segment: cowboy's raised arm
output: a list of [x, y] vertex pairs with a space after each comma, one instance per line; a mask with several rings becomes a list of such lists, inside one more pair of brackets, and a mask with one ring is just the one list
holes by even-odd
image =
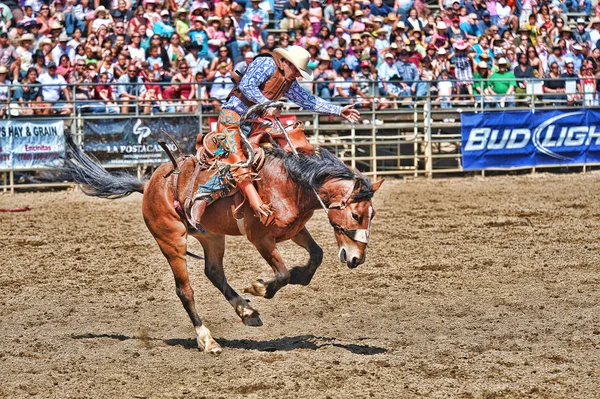
[[269, 101], [262, 93], [259, 87], [262, 84], [275, 73], [276, 69], [275, 61], [269, 57], [259, 57], [252, 61], [249, 65], [239, 85], [239, 89], [246, 98], [255, 103], [260, 104]]
[[290, 88], [285, 97], [291, 101], [304, 108], [319, 113], [340, 116], [342, 111], [341, 107], [313, 95], [301, 87], [299, 83], [295, 81]]

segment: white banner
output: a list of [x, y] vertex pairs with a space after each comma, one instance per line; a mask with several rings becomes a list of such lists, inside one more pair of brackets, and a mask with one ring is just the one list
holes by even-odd
[[43, 121], [3, 120], [0, 124], [0, 170], [29, 169], [43, 168], [60, 166], [59, 157], [64, 154], [65, 149], [64, 126], [64, 120], [50, 121]]

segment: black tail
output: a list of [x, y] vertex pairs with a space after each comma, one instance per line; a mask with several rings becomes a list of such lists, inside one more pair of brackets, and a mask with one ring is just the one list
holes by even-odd
[[120, 172], [111, 174], [99, 164], [81, 151], [81, 150], [74, 142], [70, 134], [66, 139], [66, 149], [64, 159], [64, 165], [61, 171], [64, 178], [72, 180], [81, 185], [84, 193], [91, 196], [112, 199], [123, 198], [135, 192], [143, 193], [145, 184], [141, 181], [125, 172]]

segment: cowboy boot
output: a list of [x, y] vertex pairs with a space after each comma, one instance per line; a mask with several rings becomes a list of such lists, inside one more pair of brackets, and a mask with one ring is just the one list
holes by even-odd
[[188, 221], [192, 224], [195, 229], [203, 233], [205, 232], [201, 225], [201, 220], [206, 208], [209, 204], [210, 196], [205, 198], [199, 198], [194, 201], [190, 208], [188, 216]]

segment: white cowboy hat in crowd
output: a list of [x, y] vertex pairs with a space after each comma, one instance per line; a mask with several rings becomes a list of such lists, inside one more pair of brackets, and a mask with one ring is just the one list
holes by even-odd
[[274, 53], [282, 57], [294, 65], [299, 71], [301, 75], [304, 79], [309, 81], [313, 79], [313, 75], [312, 70], [308, 67], [308, 63], [310, 59], [310, 53], [305, 49], [297, 45], [293, 45], [285, 49], [281, 48], [274, 49]]
[[98, 16], [96, 15], [100, 12], [104, 12], [106, 15], [108, 12], [108, 11], [104, 6], [100, 6], [96, 8], [94, 12], [94, 16]]

